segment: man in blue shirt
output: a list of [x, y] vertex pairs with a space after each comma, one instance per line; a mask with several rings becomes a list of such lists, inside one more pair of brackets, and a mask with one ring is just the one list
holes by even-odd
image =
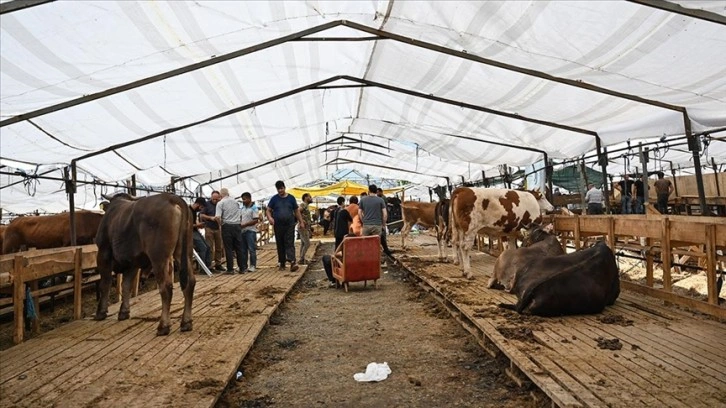
[[266, 215], [270, 224], [273, 226], [278, 256], [279, 270], [284, 271], [286, 267], [286, 261], [290, 263], [290, 271], [295, 272], [300, 268], [296, 261], [294, 244], [295, 232], [295, 220], [297, 219], [300, 230], [307, 227], [301, 215], [299, 207], [296, 200], [293, 196], [286, 193], [286, 188], [284, 182], [280, 180], [275, 183], [278, 194], [272, 197], [267, 206]]

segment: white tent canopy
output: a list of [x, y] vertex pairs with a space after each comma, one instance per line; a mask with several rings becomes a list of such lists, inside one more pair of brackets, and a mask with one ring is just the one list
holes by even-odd
[[[69, 208], [62, 181], [41, 181], [32, 192], [10, 169], [33, 171], [77, 164], [80, 179], [114, 184], [135, 176], [138, 183], [159, 188], [181, 178], [186, 189], [229, 187], [235, 194], [246, 190], [258, 196], [269, 194], [278, 178], [293, 186], [323, 178], [343, 166], [381, 177], [405, 179], [427, 187], [480, 176], [481, 172], [501, 164], [526, 166], [543, 159], [567, 159], [589, 154], [599, 140], [602, 147], [657, 138], [708, 132], [712, 138], [707, 155], [718, 163], [726, 162], [724, 135], [726, 115], [726, 1], [660, 2], [663, 9], [626, 1], [417, 1], [238, 1], [170, 2], [122, 1], [42, 2], [24, 9], [11, 2], [0, 2], [0, 165], [0, 205], [5, 210], [22, 213], [34, 207], [53, 212]], [[693, 154], [681, 146], [668, 150], [663, 163], [693, 167]], [[98, 187], [79, 185], [77, 205], [93, 207]]]

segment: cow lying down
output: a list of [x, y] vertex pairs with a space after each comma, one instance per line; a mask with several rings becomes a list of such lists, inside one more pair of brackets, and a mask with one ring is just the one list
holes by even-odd
[[515, 276], [511, 292], [516, 294], [518, 300], [516, 305], [500, 304], [503, 308], [515, 310], [520, 313], [544, 316], [552, 316], [599, 313], [608, 305], [612, 305], [620, 294], [619, 273], [614, 254], [604, 241], [600, 241], [593, 247], [569, 254], [543, 257], [531, 262], [524, 272]]
[[520, 275], [526, 271], [531, 263], [543, 257], [550, 256], [563, 255], [564, 252], [557, 238], [551, 233], [553, 226], [549, 224], [543, 227], [533, 223], [521, 230], [524, 237], [523, 247], [519, 248], [510, 248], [502, 252], [498, 258], [494, 266], [493, 275], [487, 283], [487, 288], [494, 288], [503, 285], [506, 291], [510, 291], [513, 287], [515, 276]]

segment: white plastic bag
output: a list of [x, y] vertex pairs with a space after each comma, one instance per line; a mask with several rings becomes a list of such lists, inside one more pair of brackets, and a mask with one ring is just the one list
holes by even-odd
[[365, 373], [358, 373], [354, 374], [354, 379], [359, 382], [369, 382], [374, 381], [376, 382], [380, 381], [385, 380], [388, 376], [392, 372], [387, 363], [387, 362], [381, 363], [383, 364], [373, 362], [368, 364]]

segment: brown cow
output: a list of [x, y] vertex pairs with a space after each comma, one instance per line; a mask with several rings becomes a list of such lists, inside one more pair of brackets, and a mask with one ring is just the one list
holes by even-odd
[[544, 316], [552, 316], [599, 313], [608, 305], [612, 305], [620, 294], [619, 273], [614, 254], [603, 240], [592, 247], [573, 253], [556, 256], [542, 257], [530, 263], [529, 267], [532, 271], [515, 277], [512, 292], [516, 294], [518, 299], [516, 305], [500, 304], [500, 307], [515, 310], [520, 313]]
[[108, 301], [112, 270], [123, 276], [122, 304], [118, 314], [119, 321], [130, 318], [130, 309], [129, 302], [131, 283], [138, 268], [145, 269], [151, 268], [157, 281], [162, 303], [162, 311], [156, 335], [167, 335], [170, 331], [170, 323], [169, 314], [173, 291], [173, 271], [178, 270], [185, 301], [181, 324], [181, 331], [192, 331], [192, 318], [191, 311], [195, 281], [195, 277], [190, 268], [192, 252], [192, 219], [190, 207], [179, 197], [165, 192], [154, 196], [136, 199], [126, 194], [118, 194], [111, 199], [96, 237], [96, 243], [98, 247], [97, 262], [97, 269], [101, 276], [100, 286], [101, 292], [95, 319], [102, 320], [107, 317]]
[[417, 224], [426, 228], [436, 228], [439, 254], [439, 259], [443, 261], [446, 257], [444, 251], [446, 239], [446, 227], [448, 224], [448, 217], [437, 217], [437, 211], [441, 211], [442, 208], [448, 208], [448, 200], [443, 200], [447, 203], [427, 203], [415, 201], [407, 201], [403, 202], [401, 207], [402, 213], [403, 226], [401, 230], [402, 242], [402, 248], [405, 249], [405, 240], [412, 227]]
[[471, 249], [475, 236], [480, 229], [487, 228], [497, 231], [508, 233], [519, 230], [523, 226], [540, 219], [543, 212], [550, 211], [554, 208], [539, 191], [519, 191], [503, 189], [485, 188], [459, 187], [453, 191], [451, 200], [450, 219], [452, 231], [452, 242], [456, 254], [455, 265], [462, 264], [463, 268], [463, 274], [469, 279], [473, 278], [470, 268], [469, 250]]
[[556, 237], [550, 233], [552, 229], [552, 224], [542, 227], [536, 224], [523, 227], [524, 243], [522, 248], [511, 248], [503, 251], [497, 259], [494, 267], [493, 274], [487, 284], [487, 288], [492, 288], [499, 284], [503, 285], [505, 290], [509, 291], [512, 289], [516, 276], [533, 270], [529, 267], [532, 262], [542, 257], [549, 256], [561, 255], [565, 253]]
[[[6, 227], [1, 250], [6, 254], [33, 247], [38, 249], [70, 246], [70, 213], [64, 213], [55, 215], [41, 216], [28, 216], [16, 218]], [[92, 244], [104, 214], [90, 211], [76, 211], [75, 216], [76, 232], [78, 245]]]

